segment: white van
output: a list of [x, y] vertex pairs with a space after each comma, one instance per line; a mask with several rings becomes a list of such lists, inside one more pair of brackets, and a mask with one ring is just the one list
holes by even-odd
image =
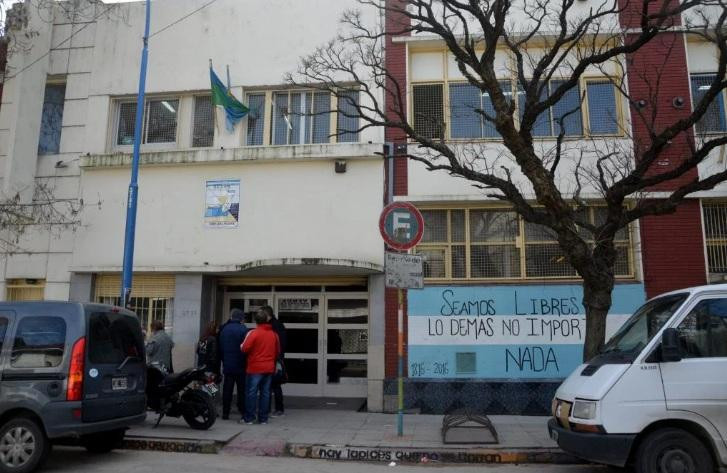
[[550, 434], [563, 450], [590, 461], [617, 466], [633, 465], [637, 473], [710, 473], [727, 467], [727, 284], [689, 288], [662, 295], [647, 302], [631, 317], [609, 341], [599, 355], [574, 371], [557, 390], [553, 405], [553, 418], [547, 423]]

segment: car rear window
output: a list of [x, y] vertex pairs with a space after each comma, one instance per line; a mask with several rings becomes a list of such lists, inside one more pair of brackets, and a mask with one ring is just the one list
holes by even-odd
[[122, 364], [128, 357], [130, 362], [141, 362], [143, 358], [143, 342], [140, 324], [136, 318], [120, 313], [98, 311], [90, 313], [89, 317], [88, 340], [88, 356], [91, 363], [106, 364]]
[[0, 350], [2, 350], [3, 343], [5, 338], [7, 326], [8, 326], [8, 319], [4, 317], [0, 317]]
[[11, 356], [11, 366], [18, 368], [33, 368], [54, 367], [59, 366], [64, 356], [66, 333], [66, 323], [62, 318], [50, 316], [33, 316], [21, 319], [15, 334]]

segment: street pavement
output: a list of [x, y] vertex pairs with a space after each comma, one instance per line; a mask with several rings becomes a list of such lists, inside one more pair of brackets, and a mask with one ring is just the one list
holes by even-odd
[[[54, 451], [41, 473], [85, 473], [204, 473], [208, 472], [253, 473], [421, 473], [430, 468], [437, 468], [437, 464], [418, 465], [410, 466], [375, 463], [340, 462], [282, 457], [245, 457], [223, 454], [214, 455], [118, 450], [105, 455], [92, 455], [79, 448], [58, 447]], [[488, 473], [606, 473], [606, 469], [596, 466], [541, 465], [514, 465], [492, 466], [473, 465], [467, 466], [447, 465], [446, 469], [455, 473], [482, 473], [484, 467]]]

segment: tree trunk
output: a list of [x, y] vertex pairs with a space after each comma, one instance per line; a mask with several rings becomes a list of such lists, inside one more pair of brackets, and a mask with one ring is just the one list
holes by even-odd
[[614, 280], [613, 276], [607, 274], [591, 275], [583, 280], [583, 286], [584, 293], [583, 302], [586, 312], [586, 333], [583, 356], [584, 362], [589, 360], [598, 354], [602, 348], [605, 342], [606, 326], [606, 318], [612, 303], [612, 292], [614, 284]]

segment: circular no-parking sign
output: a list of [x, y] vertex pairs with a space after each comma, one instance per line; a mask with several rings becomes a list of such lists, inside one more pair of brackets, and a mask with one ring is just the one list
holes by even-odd
[[407, 202], [395, 202], [386, 206], [382, 211], [379, 222], [379, 226], [381, 234], [387, 244], [394, 249], [401, 250], [407, 250], [415, 246], [421, 240], [424, 228], [424, 223], [422, 215], [416, 207]]

